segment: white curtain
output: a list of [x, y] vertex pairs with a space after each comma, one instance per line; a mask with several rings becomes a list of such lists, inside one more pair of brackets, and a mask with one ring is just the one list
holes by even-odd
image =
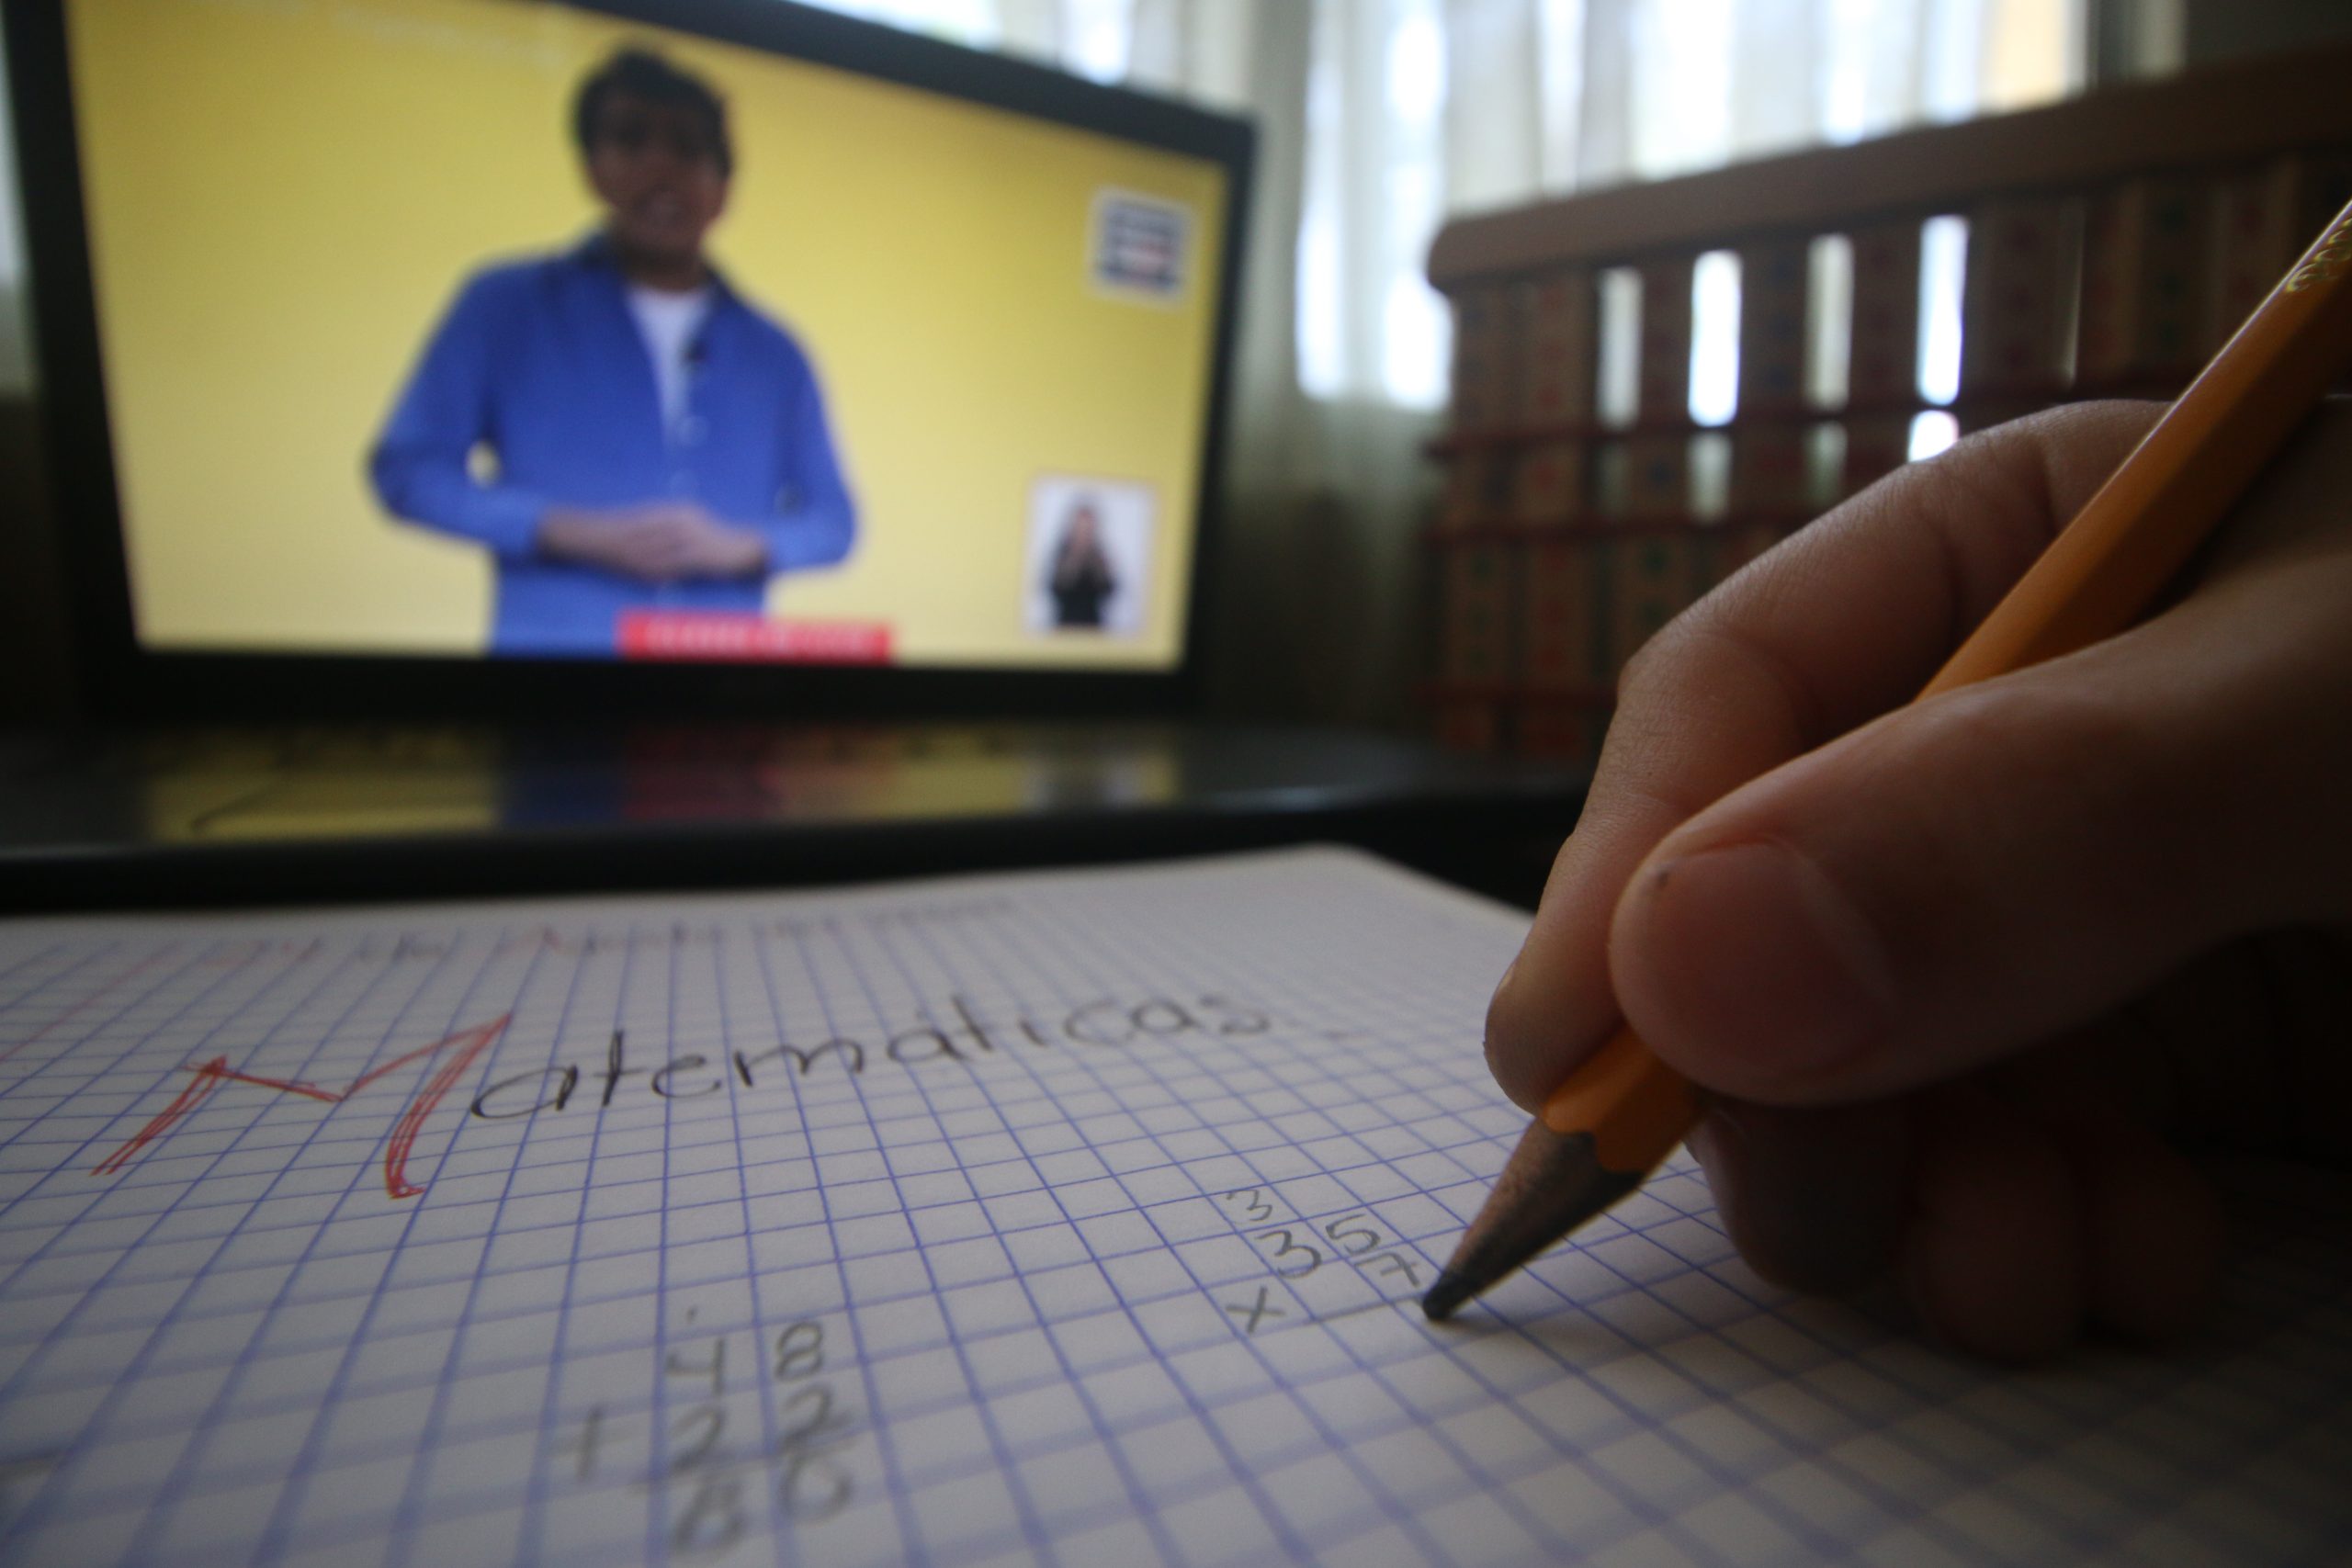
[[1419, 281], [1429, 238], [1444, 217], [1631, 179], [1656, 178], [1816, 142], [1849, 141], [1917, 121], [1955, 118], [2057, 96], [2083, 82], [2084, 0], [1316, 0], [1313, 63], [1307, 88], [1308, 169], [1299, 247], [1301, 375], [1311, 394], [1435, 407], [1444, 396], [1446, 336], [1442, 305]]
[[[831, 0], [844, 8], [1042, 58], [1104, 81], [1124, 81], [1256, 115], [1262, 136], [1223, 564], [1216, 576], [1212, 692], [1224, 709], [1389, 722], [1408, 718], [1422, 640], [1417, 533], [1434, 476], [1419, 454], [1449, 381], [1450, 321], [1422, 275], [1430, 238], [1448, 216], [1625, 180], [1657, 177], [1810, 143], [1853, 141], [1918, 121], [1962, 118], [2060, 96], [2084, 81], [2085, 0]], [[1695, 393], [1727, 406], [1736, 353], [1736, 308], [1702, 308]]]

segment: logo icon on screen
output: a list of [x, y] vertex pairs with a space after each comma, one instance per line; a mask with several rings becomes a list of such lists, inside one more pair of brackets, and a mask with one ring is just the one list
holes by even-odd
[[1177, 301], [1184, 292], [1193, 216], [1189, 207], [1107, 188], [1095, 196], [1091, 231], [1091, 276], [1098, 289], [1160, 302]]

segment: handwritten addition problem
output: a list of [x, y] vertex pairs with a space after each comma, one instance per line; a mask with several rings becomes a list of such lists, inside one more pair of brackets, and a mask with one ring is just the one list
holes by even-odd
[[2273, 1237], [2237, 1281], [2224, 1334], [2184, 1368], [2106, 1352], [2060, 1374], [2006, 1381], [1939, 1359], [1882, 1322], [1778, 1294], [1741, 1269], [1687, 1163], [1452, 1329], [1424, 1325], [1414, 1305], [1521, 1126], [1485, 1077], [1475, 1025], [1522, 922], [1357, 856], [1304, 852], [1148, 871], [1010, 877], [849, 895], [0, 926], [0, 1562], [736, 1563], [1725, 1561], [2333, 1560], [2352, 1529], [2340, 1484], [2352, 1375], [2345, 1254], [2311, 1245], [2327, 1206], [2307, 1183], [2259, 1194]]
[[[666, 1432], [667, 1461], [649, 1470], [656, 1446], [650, 1420], [593, 1405], [553, 1455], [572, 1483], [587, 1488], [617, 1472], [663, 1493], [671, 1523], [667, 1545], [673, 1554], [687, 1558], [730, 1551], [768, 1510], [759, 1494], [771, 1487], [773, 1509], [794, 1526], [817, 1526], [841, 1513], [855, 1496], [860, 1426], [855, 1412], [838, 1399], [827, 1355], [825, 1320], [814, 1318], [791, 1322], [765, 1347], [750, 1346], [750, 1336], [716, 1335], [664, 1352], [659, 1364], [671, 1407]], [[729, 1381], [729, 1348], [739, 1349], [738, 1376]], [[746, 1401], [760, 1406], [747, 1420]]]

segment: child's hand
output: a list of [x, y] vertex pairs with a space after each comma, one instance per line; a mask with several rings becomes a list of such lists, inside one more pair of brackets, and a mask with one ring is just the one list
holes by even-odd
[[1743, 572], [1656, 637], [1628, 668], [1593, 790], [1487, 1021], [1487, 1058], [1505, 1090], [1532, 1111], [1623, 1016], [1660, 1056], [1719, 1096], [1694, 1141], [1739, 1248], [1761, 1273], [1808, 1290], [1842, 1290], [1893, 1271], [1930, 1329], [1967, 1349], [2007, 1358], [2050, 1352], [2092, 1322], [2142, 1338], [2188, 1327], [2213, 1280], [2222, 1243], [2218, 1202], [2178, 1147], [2211, 1143], [2342, 1158], [2352, 1147], [2352, 412], [2332, 406], [2291, 445], [2226, 527], [2192, 593], [2113, 641], [1916, 706], [1904, 706], [2154, 421], [2154, 405], [2101, 404], [2060, 411], [1989, 432], [1871, 488]]

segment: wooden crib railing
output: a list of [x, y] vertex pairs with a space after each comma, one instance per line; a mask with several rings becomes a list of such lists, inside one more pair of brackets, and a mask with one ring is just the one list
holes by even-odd
[[[1430, 449], [1446, 470], [1442, 502], [1428, 531], [1439, 649], [1430, 695], [1441, 736], [1464, 748], [1589, 760], [1609, 716], [1617, 672], [1641, 642], [1700, 593], [1823, 509], [1906, 461], [1921, 414], [1947, 417], [1963, 432], [2069, 399], [2174, 394], [2352, 192], [2352, 49], [2337, 46], [2103, 90], [2047, 107], [1464, 218], [1437, 236], [1428, 271], [1454, 310], [1455, 354], [1451, 428]], [[1717, 251], [1737, 258], [1737, 400], [1727, 423], [1702, 424], [1690, 413], [1694, 270]], [[1934, 401], [1921, 391], [1921, 248], [1930, 220], [1966, 221], [1956, 392]]]

